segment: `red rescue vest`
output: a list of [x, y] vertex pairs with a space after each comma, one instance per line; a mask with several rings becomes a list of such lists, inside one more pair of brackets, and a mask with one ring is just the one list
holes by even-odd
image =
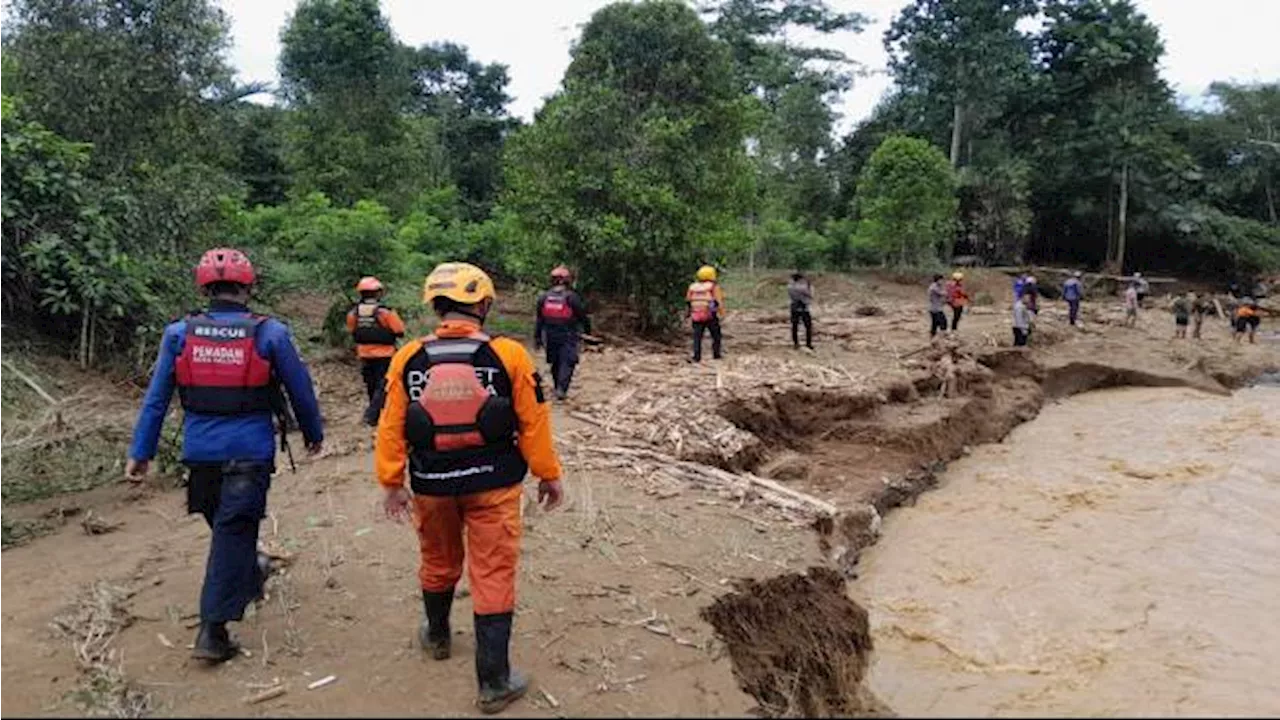
[[268, 411], [272, 409], [271, 395], [272, 367], [269, 360], [258, 354], [255, 341], [257, 330], [267, 318], [257, 314], [224, 319], [216, 319], [204, 313], [197, 313], [186, 318], [186, 333], [182, 353], [176, 360], [175, 373], [182, 406], [187, 411], [205, 414], [226, 415]]
[[354, 342], [363, 345], [396, 345], [397, 338], [395, 334], [381, 322], [380, 316], [385, 307], [377, 302], [365, 302], [361, 301], [353, 310], [355, 317], [355, 328], [352, 333]]
[[541, 311], [544, 320], [561, 323], [568, 322], [574, 319], [574, 311], [569, 302], [568, 294], [561, 291], [548, 291], [543, 300]]
[[488, 346], [490, 338], [479, 330], [466, 336], [450, 338], [424, 337], [421, 354], [406, 365], [406, 387], [412, 400], [406, 414], [405, 434], [410, 446], [410, 472], [415, 493], [432, 495], [476, 492], [519, 482], [528, 470], [516, 445], [518, 425], [513, 407], [511, 382], [497, 357]]
[[714, 293], [715, 283], [708, 281], [701, 281], [691, 284], [688, 290], [687, 297], [690, 307], [691, 319], [695, 322], [709, 322], [716, 316], [717, 304]]

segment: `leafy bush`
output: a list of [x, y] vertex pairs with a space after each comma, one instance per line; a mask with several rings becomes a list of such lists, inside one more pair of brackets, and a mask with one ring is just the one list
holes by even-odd
[[894, 134], [885, 139], [871, 156], [859, 179], [857, 203], [863, 220], [862, 233], [873, 241], [889, 262], [901, 266], [930, 266], [939, 263], [939, 258], [946, 255], [954, 227], [958, 202], [955, 195], [956, 181], [950, 163], [940, 150], [924, 140]]

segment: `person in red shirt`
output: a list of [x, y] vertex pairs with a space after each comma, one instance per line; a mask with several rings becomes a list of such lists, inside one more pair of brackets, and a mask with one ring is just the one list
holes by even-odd
[[969, 297], [963, 284], [964, 276], [962, 272], [955, 271], [946, 286], [947, 301], [952, 310], [952, 316], [950, 330], [955, 332], [963, 312], [969, 301]]

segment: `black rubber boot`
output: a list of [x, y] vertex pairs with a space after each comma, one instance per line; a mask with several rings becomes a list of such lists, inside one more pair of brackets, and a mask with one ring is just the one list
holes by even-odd
[[449, 659], [451, 653], [451, 635], [449, 618], [455, 590], [451, 588], [443, 592], [422, 591], [424, 607], [426, 617], [419, 629], [419, 641], [424, 650], [429, 651], [435, 660]]
[[231, 640], [225, 623], [202, 623], [199, 628], [191, 657], [215, 664], [222, 663], [236, 656], [239, 651], [239, 646]]
[[509, 647], [513, 617], [512, 613], [474, 615], [476, 646], [476, 667], [479, 690], [477, 704], [482, 713], [493, 714], [500, 712], [525, 694], [529, 686], [528, 678], [509, 667]]

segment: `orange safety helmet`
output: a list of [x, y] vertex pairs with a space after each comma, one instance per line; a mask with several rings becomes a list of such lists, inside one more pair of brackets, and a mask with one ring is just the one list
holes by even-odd
[[384, 288], [382, 284], [375, 276], [365, 276], [357, 283], [356, 290], [359, 292], [381, 292]]
[[553, 280], [559, 279], [566, 280], [570, 280], [572, 277], [572, 272], [563, 264], [552, 269], [550, 276]]

